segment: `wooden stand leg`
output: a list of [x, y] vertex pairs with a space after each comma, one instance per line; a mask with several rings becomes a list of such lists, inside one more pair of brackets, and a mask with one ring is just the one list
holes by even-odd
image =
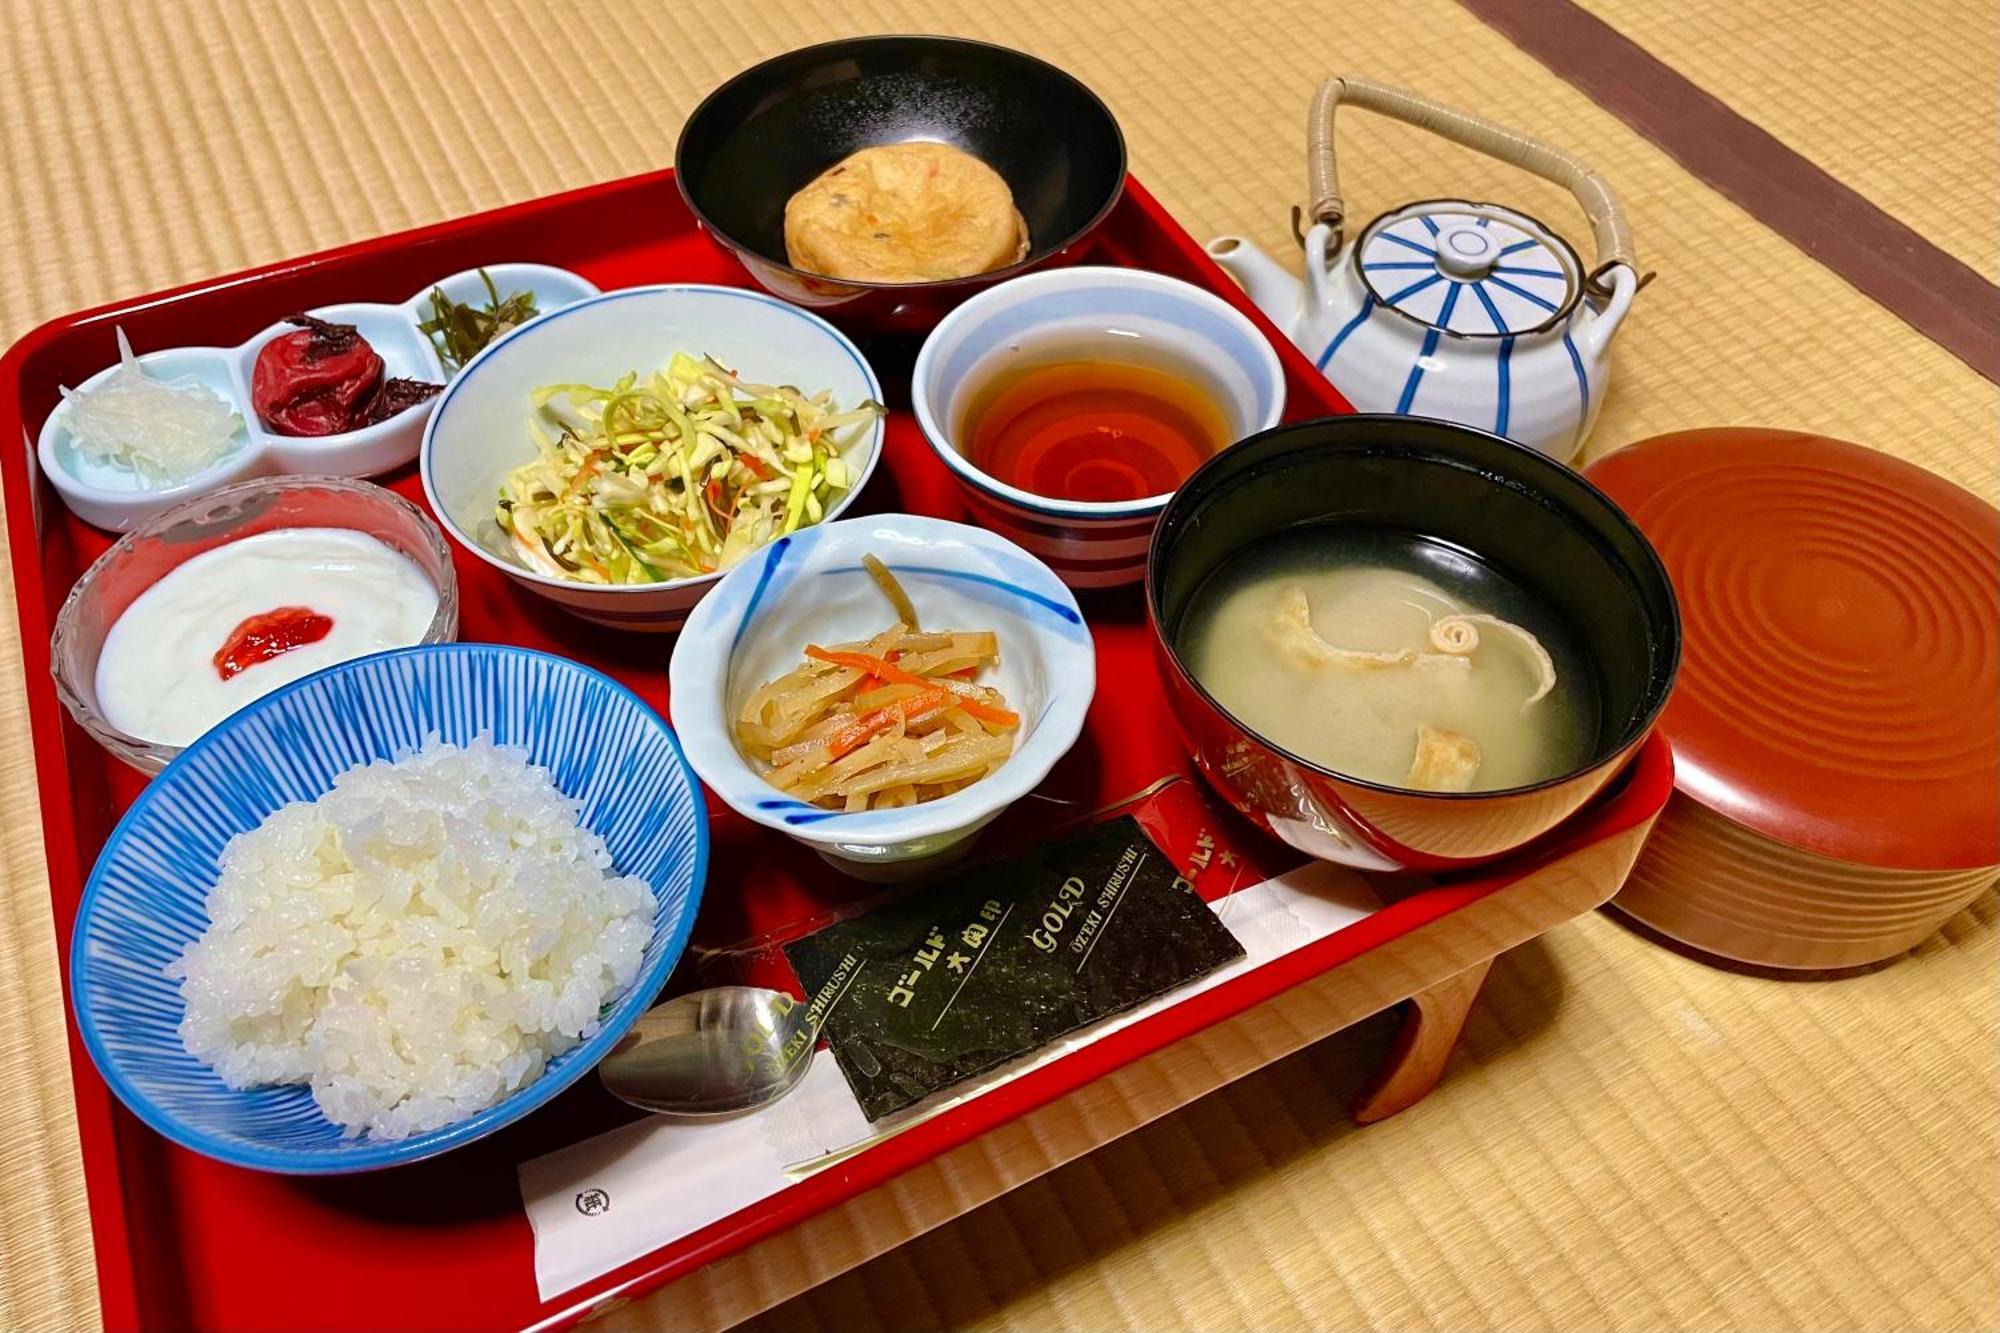
[[1366, 1124], [1381, 1120], [1414, 1104], [1435, 1087], [1492, 963], [1490, 958], [1414, 995], [1393, 1049], [1371, 1087], [1358, 1098], [1352, 1113], [1357, 1123]]

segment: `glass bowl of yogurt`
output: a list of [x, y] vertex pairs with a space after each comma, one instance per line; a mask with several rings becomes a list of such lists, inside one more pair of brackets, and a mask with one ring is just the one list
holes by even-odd
[[114, 754], [145, 773], [156, 773], [209, 728], [256, 698], [330, 665], [388, 649], [450, 641], [458, 630], [458, 588], [450, 550], [437, 524], [411, 502], [368, 482], [326, 477], [291, 476], [248, 480], [175, 506], [118, 540], [75, 584], [59, 613], [50, 648], [59, 695], [75, 721]]

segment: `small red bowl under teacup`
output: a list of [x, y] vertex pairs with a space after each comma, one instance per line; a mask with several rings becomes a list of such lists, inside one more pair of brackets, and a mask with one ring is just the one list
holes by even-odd
[[[1145, 365], [1189, 382], [1220, 417], [1217, 448], [1276, 425], [1285, 410], [1285, 381], [1279, 358], [1255, 325], [1226, 301], [1189, 283], [1142, 270], [1082, 265], [1024, 276], [988, 289], [954, 309], [925, 340], [911, 375], [911, 404], [926, 440], [957, 482], [974, 521], [1030, 550], [1073, 589], [1134, 583], [1143, 577], [1154, 525], [1173, 492], [1172, 483], [1152, 492], [1156, 469], [1131, 470], [1129, 477], [1113, 476], [1138, 444], [1136, 433], [1120, 440], [1119, 448], [1099, 454], [1080, 433], [1095, 428], [1078, 413], [1059, 427], [1073, 434], [1050, 440], [1050, 458], [1076, 460], [1094, 472], [1064, 494], [1038, 492], [998, 475], [970, 455], [971, 408], [994, 381], [1053, 359]], [[1195, 465], [1191, 456], [1171, 478]]]
[[[1237, 809], [1283, 840], [1317, 858], [1366, 868], [1437, 873], [1486, 862], [1523, 847], [1562, 824], [1617, 777], [1652, 729], [1672, 689], [1680, 659], [1680, 621], [1667, 573], [1647, 540], [1614, 504], [1582, 477], [1542, 455], [1495, 435], [1445, 422], [1400, 416], [1353, 415], [1299, 423], [1256, 435], [1215, 456], [1184, 483], [1160, 516], [1147, 569], [1148, 610], [1173, 717], [1201, 772]], [[1196, 592], [1223, 565], [1278, 531], [1305, 526], [1361, 525], [1416, 534], [1468, 552], [1527, 590], [1563, 623], [1594, 675], [1599, 714], [1595, 739], [1578, 766], [1530, 785], [1495, 790], [1433, 791], [1390, 786], [1334, 771], [1297, 755], [1236, 719], [1196, 678], [1179, 645]]]

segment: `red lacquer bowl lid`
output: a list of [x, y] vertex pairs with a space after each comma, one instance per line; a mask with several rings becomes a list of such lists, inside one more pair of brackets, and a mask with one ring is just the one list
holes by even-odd
[[2000, 866], [2000, 512], [1924, 469], [1857, 445], [1797, 432], [1730, 428], [1682, 432], [1642, 442], [1594, 463], [1587, 475], [1627, 511], [1656, 546], [1675, 585], [1683, 616], [1684, 652], [1678, 686], [1660, 724], [1672, 743], [1681, 793], [1770, 839], [1850, 863], [1903, 871]]

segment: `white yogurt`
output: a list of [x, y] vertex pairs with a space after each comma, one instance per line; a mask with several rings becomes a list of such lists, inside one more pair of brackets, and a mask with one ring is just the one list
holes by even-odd
[[[99, 711], [111, 725], [137, 738], [184, 747], [234, 711], [280, 686], [341, 661], [420, 642], [437, 611], [438, 589], [410, 558], [366, 533], [340, 528], [297, 528], [268, 531], [217, 547], [185, 562], [140, 595], [110, 628], [100, 653], [95, 683]], [[214, 662], [215, 656], [245, 619], [300, 605], [333, 620], [327, 636], [247, 667], [224, 681]]]

